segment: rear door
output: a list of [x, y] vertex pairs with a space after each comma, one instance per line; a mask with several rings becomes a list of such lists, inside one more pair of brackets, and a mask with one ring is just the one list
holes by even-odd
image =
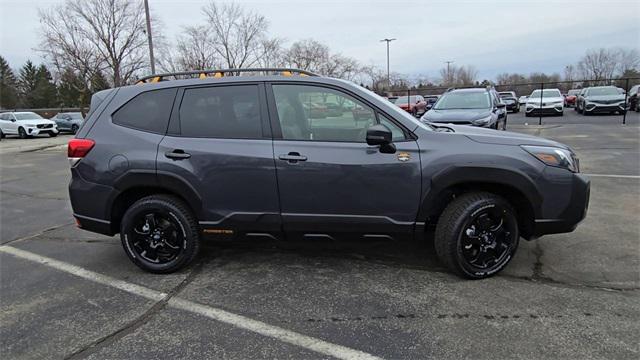
[[254, 83], [225, 84], [185, 88], [179, 91], [173, 110], [168, 133], [159, 145], [157, 161], [158, 178], [160, 182], [181, 182], [199, 196], [202, 204], [201, 209], [195, 209], [205, 233], [214, 234], [226, 234], [263, 232], [270, 233], [280, 231], [280, 219], [272, 141], [267, 115], [264, 84]]
[[[283, 227], [288, 236], [311, 238], [333, 238], [353, 235], [366, 238], [389, 237], [411, 237], [421, 192], [421, 169], [417, 144], [403, 128], [368, 104], [339, 89], [325, 86], [275, 83], [268, 87], [272, 125], [274, 132], [274, 149], [282, 213]], [[368, 146], [365, 141], [367, 127], [380, 122], [392, 130], [397, 151], [392, 154], [382, 154], [378, 147]], [[319, 104], [318, 108], [326, 108], [328, 102], [335, 111], [325, 114], [309, 113], [307, 104]]]

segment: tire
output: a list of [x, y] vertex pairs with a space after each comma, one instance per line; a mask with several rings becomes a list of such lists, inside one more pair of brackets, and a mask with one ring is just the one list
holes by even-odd
[[57, 133], [55, 133], [51, 132], [49, 134], [50, 137], [55, 137], [59, 134]]
[[636, 101], [635, 108], [635, 112], [640, 112], [640, 101]]
[[505, 121], [504, 119], [502, 130], [505, 131], [506, 131], [507, 127], [507, 118], [505, 118]]
[[525, 113], [525, 117], [531, 117], [531, 113]]
[[[464, 194], [456, 198], [445, 208], [437, 224], [434, 243], [436, 252], [441, 262], [450, 270], [460, 276], [471, 279], [483, 279], [496, 274], [506, 267], [515, 254], [518, 245], [519, 235], [516, 213], [507, 201], [496, 195], [484, 192], [477, 192]], [[502, 235], [483, 235], [485, 225], [490, 230], [502, 231]], [[476, 250], [476, 261], [481, 262], [483, 266], [476, 266], [471, 258]], [[490, 265], [491, 259], [487, 256], [493, 256], [494, 263]], [[500, 218], [500, 223], [496, 226], [497, 218]], [[498, 237], [504, 239], [499, 242]]]
[[29, 137], [23, 127], [20, 127], [18, 130], [18, 134], [20, 139], [25, 139]]
[[78, 126], [74, 124], [73, 126], [72, 124], [71, 130], [72, 134], [76, 135], [74, 134], [76, 134], [78, 130]]
[[[194, 216], [185, 203], [176, 197], [167, 195], [152, 195], [139, 200], [129, 207], [123, 216], [120, 229], [121, 241], [126, 254], [134, 264], [146, 271], [153, 273], [170, 273], [181, 269], [191, 263], [198, 253], [200, 248], [199, 226]], [[164, 231], [170, 232], [165, 236]], [[166, 259], [160, 258], [165, 255]], [[155, 233], [157, 237], [151, 236]], [[166, 255], [171, 252], [171, 256]]]
[[564, 113], [563, 111], [562, 111], [559, 116], [563, 117]]
[[0, 129], [0, 139], [6, 138], [5, 137], [5, 136], [4, 132]]

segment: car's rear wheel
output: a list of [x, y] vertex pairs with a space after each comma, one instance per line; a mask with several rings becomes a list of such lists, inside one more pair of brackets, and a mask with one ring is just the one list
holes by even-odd
[[178, 270], [191, 263], [199, 251], [200, 245], [199, 229], [195, 218], [185, 203], [176, 197], [165, 195], [153, 195], [137, 201], [126, 211], [121, 222], [121, 240], [126, 253], [133, 262], [142, 269], [154, 273], [170, 273]]
[[437, 224], [435, 235], [435, 249], [439, 258], [450, 270], [463, 277], [474, 279], [482, 279], [493, 275], [505, 268], [515, 254], [519, 240], [519, 234], [515, 211], [506, 200], [494, 194], [482, 192], [464, 194], [456, 198], [446, 207]]

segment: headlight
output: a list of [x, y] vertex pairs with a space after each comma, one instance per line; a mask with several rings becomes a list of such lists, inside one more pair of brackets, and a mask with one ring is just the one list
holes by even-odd
[[537, 146], [520, 146], [526, 151], [547, 165], [567, 169], [575, 173], [579, 172], [579, 159], [569, 150], [555, 147]]
[[558, 101], [555, 101], [551, 103], [555, 105], [558, 104], [563, 104], [564, 101], [562, 100]]
[[483, 118], [472, 120], [472, 123], [475, 125], [484, 125], [488, 124], [491, 120], [491, 115], [488, 116]]

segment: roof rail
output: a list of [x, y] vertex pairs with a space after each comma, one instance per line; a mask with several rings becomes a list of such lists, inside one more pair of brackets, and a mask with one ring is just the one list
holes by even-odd
[[166, 81], [165, 77], [188, 77], [196, 75], [202, 79], [210, 77], [219, 78], [226, 76], [239, 76], [237, 74], [244, 72], [249, 72], [278, 73], [284, 76], [292, 76], [297, 73], [300, 76], [321, 76], [309, 71], [291, 68], [234, 68], [232, 69], [220, 69], [198, 70], [157, 74], [146, 76], [139, 79], [135, 84], [152, 83]]

